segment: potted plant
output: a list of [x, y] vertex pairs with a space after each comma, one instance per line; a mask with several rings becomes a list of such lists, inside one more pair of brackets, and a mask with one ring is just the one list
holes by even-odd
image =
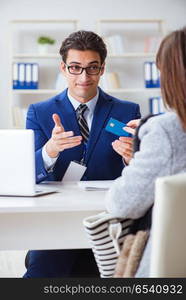
[[39, 45], [38, 49], [40, 54], [44, 54], [48, 52], [48, 47], [49, 45], [53, 45], [55, 42], [55, 40], [47, 36], [41, 36], [37, 39], [38, 47]]

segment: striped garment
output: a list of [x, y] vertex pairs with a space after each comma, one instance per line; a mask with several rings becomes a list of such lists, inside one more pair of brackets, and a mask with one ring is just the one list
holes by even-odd
[[109, 213], [104, 212], [99, 214], [85, 218], [83, 221], [84, 228], [90, 242], [91, 247], [94, 254], [95, 258], [101, 277], [104, 278], [113, 277], [115, 270], [116, 265], [119, 254], [126, 235], [129, 233], [134, 221], [130, 219], [115, 218]]

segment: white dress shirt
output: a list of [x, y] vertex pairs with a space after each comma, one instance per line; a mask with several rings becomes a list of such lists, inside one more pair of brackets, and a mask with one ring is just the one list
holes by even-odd
[[[97, 88], [97, 92], [96, 96], [89, 100], [86, 104], [88, 108], [86, 110], [84, 114], [85, 119], [86, 119], [89, 130], [90, 132], [92, 123], [95, 108], [99, 95], [99, 91]], [[53, 168], [58, 157], [58, 156], [54, 158], [49, 157], [46, 151], [46, 144], [45, 144], [42, 149], [42, 155], [44, 163], [45, 169], [50, 172]], [[75, 110], [76, 111], [78, 107], [81, 103], [71, 96], [68, 89], [68, 91], [67, 94], [70, 101]]]

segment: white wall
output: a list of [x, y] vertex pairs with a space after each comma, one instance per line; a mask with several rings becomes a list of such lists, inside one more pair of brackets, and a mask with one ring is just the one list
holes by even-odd
[[168, 30], [173, 30], [181, 27], [186, 24], [185, 18], [186, 14], [186, 0], [158, 0], [154, 1], [144, 0], [81, 0], [23, 0], [0, 0], [0, 56], [1, 60], [0, 69], [0, 128], [5, 128], [9, 127], [9, 112], [8, 100], [9, 78], [9, 50], [8, 27], [8, 22], [13, 19], [37, 19], [41, 18], [60, 19], [80, 19], [80, 24], [82, 29], [86, 29], [95, 30], [95, 23], [97, 19], [112, 18], [153, 18], [157, 19], [160, 18], [166, 21]]

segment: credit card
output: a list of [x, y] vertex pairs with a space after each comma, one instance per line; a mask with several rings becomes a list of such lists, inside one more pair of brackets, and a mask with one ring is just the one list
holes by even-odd
[[127, 132], [121, 128], [128, 126], [126, 124], [119, 121], [113, 118], [110, 118], [110, 119], [107, 124], [105, 128], [105, 130], [114, 134], [118, 136], [131, 137], [132, 137], [132, 134]]

